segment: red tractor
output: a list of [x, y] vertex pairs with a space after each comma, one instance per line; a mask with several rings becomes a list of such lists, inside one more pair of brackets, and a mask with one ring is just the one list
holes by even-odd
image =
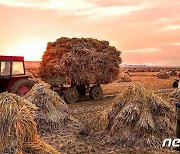
[[29, 80], [27, 75], [25, 73], [24, 57], [14, 56], [0, 56], [0, 93], [7, 91], [13, 93], [17, 94], [21, 96], [22, 96], [28, 93], [35, 83], [31, 80]]

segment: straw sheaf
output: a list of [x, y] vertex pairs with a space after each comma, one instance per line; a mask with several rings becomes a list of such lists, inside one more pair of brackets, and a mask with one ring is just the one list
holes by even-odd
[[4, 93], [0, 94], [0, 124], [1, 122], [0, 129], [0, 152], [3, 153], [12, 153], [16, 154], [35, 153], [56, 154], [58, 153], [54, 148], [47, 144], [39, 138], [39, 136], [37, 132], [37, 125], [33, 117], [35, 110], [37, 110], [36, 106], [32, 104], [26, 100], [14, 94], [7, 93]]
[[118, 83], [123, 82], [131, 82], [132, 81], [129, 73], [123, 72], [121, 72], [119, 76], [117, 81]]
[[168, 79], [169, 77], [168, 71], [167, 73], [165, 70], [161, 70], [157, 75], [158, 78], [161, 79]]
[[170, 97], [176, 99], [174, 100], [180, 101], [180, 88], [176, 88], [170, 95]]
[[68, 122], [77, 122], [69, 113], [68, 108], [65, 102], [61, 99], [57, 93], [48, 88], [41, 84], [36, 84], [31, 90], [25, 97], [27, 99], [38, 107], [38, 110], [35, 115], [35, 120], [37, 121], [39, 130], [43, 130], [52, 131], [56, 130], [64, 126], [65, 124], [66, 126]]
[[147, 88], [140, 84], [132, 84], [123, 92], [117, 95], [117, 96], [113, 103], [108, 108], [101, 112], [97, 114], [84, 131], [86, 131], [91, 135], [98, 132], [99, 135], [106, 134], [111, 136], [113, 141], [118, 140], [117, 143], [124, 147], [132, 146], [130, 147], [138, 147], [155, 146], [160, 147], [164, 138], [170, 137], [174, 137], [175, 121], [173, 117], [174, 112], [172, 108], [162, 98], [157, 95], [151, 90]]

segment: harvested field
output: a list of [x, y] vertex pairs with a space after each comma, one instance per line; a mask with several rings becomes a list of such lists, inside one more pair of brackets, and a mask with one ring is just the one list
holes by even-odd
[[[166, 89], [170, 89], [174, 90], [174, 88], [172, 88], [172, 84], [176, 77], [170, 77], [170, 78], [165, 80], [163, 79], [158, 79], [156, 75], [158, 74], [155, 72], [133, 72], [132, 74], [131, 72], [131, 77], [132, 83], [141, 83], [142, 84], [156, 91]], [[115, 83], [115, 82], [110, 84], [104, 85], [102, 85], [103, 91], [106, 94], [110, 94], [120, 92], [125, 88], [127, 88], [131, 83], [127, 82], [128, 83]]]
[[[98, 112], [101, 112], [110, 106], [114, 100], [117, 93], [121, 92], [127, 88], [133, 83], [140, 83], [152, 89], [166, 101], [169, 102], [171, 97], [168, 95], [175, 89], [172, 86], [172, 82], [175, 80], [176, 76], [172, 76], [168, 79], [164, 80], [165, 79], [157, 79], [157, 72], [130, 72], [132, 81], [132, 83], [127, 82], [115, 83], [106, 84], [102, 85], [103, 91], [105, 95], [103, 99], [96, 101], [91, 100], [88, 96], [80, 99], [80, 102], [71, 104], [67, 104], [69, 109], [69, 113], [76, 119], [81, 122], [84, 126], [88, 124], [88, 121], [91, 121], [95, 117]], [[153, 148], [122, 148], [116, 145], [111, 142], [113, 144], [104, 144], [108, 142], [98, 142], [97, 137], [91, 138], [89, 136], [83, 137], [77, 135], [78, 130], [73, 128], [71, 129], [67, 129], [63, 129], [63, 131], [47, 132], [40, 132], [42, 138], [51, 145], [53, 145], [56, 149], [62, 153], [118, 153], [129, 154], [134, 153], [136, 154], [145, 153], [149, 154], [154, 153], [162, 154], [167, 153], [165, 154], [179, 153], [171, 149]]]

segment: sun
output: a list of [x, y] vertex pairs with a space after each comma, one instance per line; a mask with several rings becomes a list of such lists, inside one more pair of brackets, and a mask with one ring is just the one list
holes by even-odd
[[46, 45], [47, 43], [44, 41], [33, 38], [34, 39], [30, 38], [32, 39], [26, 39], [18, 42], [7, 49], [7, 50], [10, 56], [10, 53], [16, 56], [24, 56], [25, 58], [25, 60], [30, 61], [40, 61], [44, 51], [45, 51]]

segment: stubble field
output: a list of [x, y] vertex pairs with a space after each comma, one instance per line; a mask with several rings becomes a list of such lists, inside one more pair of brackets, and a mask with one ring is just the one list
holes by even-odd
[[[172, 83], [176, 78], [176, 76], [172, 76], [168, 79], [157, 79], [157, 72], [130, 72], [132, 82], [122, 82], [118, 83], [116, 82], [109, 84], [105, 85], [101, 85], [104, 95], [103, 99], [96, 101], [90, 100], [89, 96], [84, 97], [79, 99], [79, 103], [68, 104], [69, 109], [72, 116], [81, 122], [83, 126], [86, 126], [93, 118], [97, 113], [102, 111], [108, 107], [113, 101], [118, 93], [122, 92], [126, 88], [133, 83], [140, 83], [152, 89], [159, 95], [165, 99], [168, 103], [170, 100], [169, 95], [174, 89], [172, 87]], [[68, 128], [63, 130], [51, 133], [47, 132], [41, 133], [42, 138], [50, 144], [54, 146], [59, 152], [66, 153], [139, 153], [176, 153], [175, 151], [168, 149], [152, 149], [154, 148], [146, 149], [132, 149], [131, 147], [127, 148], [121, 148], [116, 145], [112, 143], [106, 144], [102, 142], [104, 141], [99, 142], [96, 138], [96, 136], [92, 137], [84, 136], [85, 137], [80, 136], [78, 132], [81, 130], [72, 128]], [[27, 71], [36, 74], [38, 64], [31, 66], [29, 62]]]

